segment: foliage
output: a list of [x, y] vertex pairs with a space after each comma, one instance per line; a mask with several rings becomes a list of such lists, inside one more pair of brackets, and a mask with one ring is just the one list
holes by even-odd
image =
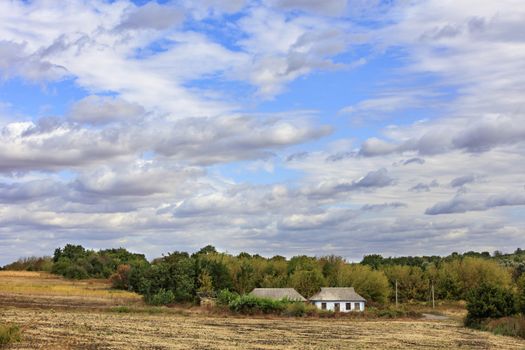
[[215, 247], [208, 245], [193, 254], [176, 251], [155, 259], [151, 263], [146, 260], [144, 255], [132, 253], [122, 248], [93, 251], [78, 245], [69, 244], [55, 250], [52, 258], [33, 258], [21, 259], [4, 268], [32, 270], [50, 269], [53, 273], [74, 279], [93, 278], [109, 278], [114, 288], [135, 291], [149, 300], [161, 290], [172, 291], [176, 302], [195, 302], [197, 294], [215, 295], [217, 291], [227, 290], [243, 295], [258, 287], [275, 288], [293, 287], [305, 297], [311, 296], [324, 286], [337, 287], [352, 287], [371, 304], [384, 304], [395, 297], [394, 289], [397, 280], [398, 295], [400, 302], [430, 300], [433, 285], [436, 300], [464, 300], [469, 292], [484, 283], [517, 289], [520, 309], [525, 312], [525, 251], [518, 249], [513, 254], [496, 254], [469, 252], [462, 254], [454, 253], [446, 257], [432, 256], [415, 256], [388, 258], [377, 254], [366, 255], [359, 264], [349, 263], [339, 256], [332, 255], [320, 257], [301, 255], [287, 259], [281, 256], [268, 258], [244, 252], [235, 256], [217, 251]]
[[7, 345], [13, 343], [22, 341], [21, 340], [21, 331], [19, 326], [18, 325], [10, 324], [0, 324], [0, 346]]
[[523, 316], [524, 314], [525, 316], [525, 275], [522, 275], [517, 281], [517, 302], [519, 310]]
[[315, 269], [316, 270], [296, 270], [291, 276], [291, 285], [302, 295], [307, 298], [310, 297], [320, 290], [320, 289], [325, 283], [324, 278], [322, 274], [319, 270]]
[[51, 272], [52, 267], [53, 265], [53, 261], [51, 257], [36, 257], [32, 256], [34, 257], [22, 258], [14, 262], [3, 267], [4, 270], [19, 271], [42, 271]]
[[239, 298], [240, 297], [238, 293], [229, 291], [230, 290], [224, 289], [217, 294], [217, 305], [226, 306], [227, 306], [234, 300]]
[[488, 321], [482, 324], [481, 329], [491, 332], [498, 335], [510, 336], [522, 338], [525, 338], [525, 318], [522, 316], [515, 316], [511, 317], [506, 317]]
[[172, 304], [175, 300], [175, 294], [170, 290], [161, 289], [154, 294], [150, 295], [146, 298], [146, 302], [151, 305], [165, 305]]
[[361, 295], [367, 300], [385, 304], [390, 294], [390, 288], [388, 279], [383, 271], [372, 270], [369, 266], [354, 264], [350, 265], [344, 265], [341, 269], [335, 284], [330, 285], [334, 287], [338, 286], [345, 287], [354, 287], [357, 293]]
[[468, 313], [464, 323], [468, 326], [478, 326], [482, 320], [489, 318], [499, 318], [513, 315], [517, 312], [515, 296], [511, 290], [498, 286], [484, 283], [467, 294], [467, 309]]
[[86, 250], [83, 246], [67, 244], [64, 248], [56, 248], [53, 257], [53, 265], [50, 272], [72, 279], [99, 278], [107, 278], [116, 272], [119, 265], [132, 265], [149, 264], [143, 254], [139, 254], [131, 253], [122, 248], [114, 249], [101, 250], [97, 252], [90, 250]]
[[207, 271], [203, 271], [199, 276], [199, 288], [196, 290], [200, 293], [206, 295], [211, 295], [213, 292], [213, 284], [212, 279], [210, 275]]
[[130, 282], [131, 266], [128, 264], [122, 264], [117, 267], [117, 271], [109, 277], [113, 288], [126, 290], [130, 289]]
[[286, 316], [295, 317], [300, 317], [316, 315], [318, 311], [318, 309], [316, 306], [302, 302], [291, 302], [286, 304], [284, 311], [283, 310], [282, 315]]
[[260, 298], [255, 296], [249, 295], [243, 295], [239, 297], [234, 299], [229, 303], [229, 307], [231, 311], [244, 314], [257, 314], [261, 313], [265, 314], [276, 313], [281, 313], [285, 309], [288, 302], [284, 300], [275, 300], [267, 298]]

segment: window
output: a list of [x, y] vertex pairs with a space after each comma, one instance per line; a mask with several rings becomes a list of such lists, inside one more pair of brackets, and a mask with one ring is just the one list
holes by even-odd
[[354, 303], [354, 306], [355, 310], [361, 311], [361, 304], [359, 303]]
[[340, 303], [334, 303], [334, 311], [336, 312], [340, 312]]
[[328, 305], [324, 302], [322, 303], [321, 304], [321, 308], [322, 310], [326, 310], [327, 306]]
[[351, 310], [351, 303], [346, 303], [346, 309], [347, 311]]

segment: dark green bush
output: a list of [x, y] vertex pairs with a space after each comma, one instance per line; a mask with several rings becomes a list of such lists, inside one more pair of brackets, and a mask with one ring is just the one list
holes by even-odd
[[12, 324], [0, 324], [0, 346], [9, 344], [22, 341], [21, 340], [21, 331], [19, 327], [19, 326]]
[[64, 271], [63, 275], [65, 278], [72, 279], [77, 279], [77, 280], [90, 278], [89, 277], [89, 275], [85, 268], [81, 266], [76, 265], [72, 265], [67, 267]]
[[175, 300], [175, 294], [170, 290], [160, 289], [158, 292], [146, 298], [146, 302], [149, 304], [154, 305], [165, 305], [172, 304]]
[[250, 295], [243, 295], [233, 300], [229, 303], [229, 307], [231, 311], [240, 313], [245, 314], [256, 314], [261, 313], [266, 314], [275, 313], [277, 314], [283, 312], [285, 308], [287, 303], [286, 301], [276, 300], [265, 298], [260, 298]]
[[238, 293], [229, 291], [228, 289], [222, 289], [217, 295], [217, 299], [216, 301], [217, 305], [223, 306], [227, 306], [234, 300], [239, 298], [240, 296]]
[[468, 313], [464, 324], [471, 327], [480, 327], [482, 320], [490, 318], [499, 318], [513, 315], [517, 313], [516, 299], [514, 293], [510, 290], [498, 286], [486, 284], [481, 284], [479, 287], [474, 289], [468, 293], [467, 300], [467, 309]]

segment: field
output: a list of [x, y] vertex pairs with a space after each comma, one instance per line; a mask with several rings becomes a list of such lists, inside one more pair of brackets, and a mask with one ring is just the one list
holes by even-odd
[[462, 328], [458, 319], [453, 317], [445, 320], [411, 319], [392, 320], [289, 318], [267, 317], [237, 317], [211, 314], [197, 308], [187, 309], [148, 308], [142, 304], [139, 297], [132, 293], [111, 291], [107, 283], [99, 281], [71, 282], [46, 274], [0, 272], [0, 322], [15, 322], [23, 328], [23, 341], [13, 345], [7, 349], [407, 349], [525, 349], [525, 341]]

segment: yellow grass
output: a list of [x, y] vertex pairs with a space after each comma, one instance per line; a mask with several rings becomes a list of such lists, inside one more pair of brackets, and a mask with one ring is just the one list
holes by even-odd
[[83, 297], [88, 297], [112, 299], [121, 299], [140, 300], [140, 296], [135, 293], [119, 290], [111, 289], [108, 280], [93, 280], [71, 281], [62, 278], [45, 272], [0, 271], [0, 293], [9, 293], [25, 295], [48, 296]]

